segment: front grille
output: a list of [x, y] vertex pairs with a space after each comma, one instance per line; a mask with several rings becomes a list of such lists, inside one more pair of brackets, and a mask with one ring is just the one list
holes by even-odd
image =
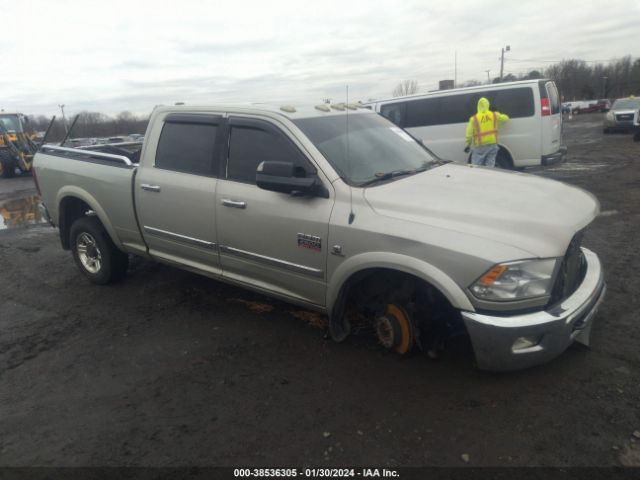
[[618, 114], [615, 116], [617, 121], [632, 121], [633, 119], [633, 114]]
[[564, 300], [574, 293], [584, 278], [586, 268], [586, 264], [581, 249], [580, 249], [584, 231], [579, 231], [572, 239], [560, 266], [552, 292], [549, 304], [554, 305]]

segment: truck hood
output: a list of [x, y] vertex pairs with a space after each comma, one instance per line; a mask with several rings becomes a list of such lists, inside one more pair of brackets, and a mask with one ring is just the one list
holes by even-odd
[[365, 189], [364, 198], [377, 214], [455, 231], [477, 237], [481, 237], [512, 246], [528, 252], [534, 257], [544, 258], [562, 256], [574, 234], [589, 224], [599, 212], [599, 203], [592, 194], [560, 182], [531, 175], [488, 168], [447, 164], [428, 171], [381, 185]]

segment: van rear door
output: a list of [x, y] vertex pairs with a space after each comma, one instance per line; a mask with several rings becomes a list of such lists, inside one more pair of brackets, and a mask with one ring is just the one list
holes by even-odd
[[556, 86], [553, 81], [545, 80], [539, 82], [542, 133], [541, 142], [542, 163], [545, 164], [555, 163], [562, 160], [562, 154], [561, 150], [562, 144], [562, 118], [560, 100]]

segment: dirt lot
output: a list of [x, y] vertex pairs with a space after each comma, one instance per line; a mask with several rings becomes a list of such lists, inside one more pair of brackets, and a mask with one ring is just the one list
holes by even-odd
[[[640, 431], [640, 328], [639, 319], [640, 292], [640, 146], [627, 135], [602, 136], [599, 115], [583, 115], [565, 125], [570, 154], [566, 164], [533, 172], [584, 187], [598, 196], [603, 212], [590, 229], [584, 244], [599, 254], [606, 269], [609, 289], [593, 330], [591, 350], [576, 345], [548, 365], [512, 374], [488, 374], [475, 370], [464, 347], [433, 363], [424, 354], [402, 359], [382, 351], [372, 341], [356, 338], [340, 346], [324, 339], [317, 315], [189, 273], [136, 259], [125, 282], [107, 288], [90, 285], [78, 273], [69, 254], [60, 248], [56, 230], [42, 224], [0, 231], [0, 465], [223, 465], [227, 466], [386, 465], [463, 465], [462, 454], [468, 454], [469, 465], [492, 466], [541, 465], [640, 465], [640, 438], [633, 439], [633, 431]], [[0, 180], [0, 205], [33, 194], [26, 179]], [[24, 224], [39, 221], [35, 212]]]

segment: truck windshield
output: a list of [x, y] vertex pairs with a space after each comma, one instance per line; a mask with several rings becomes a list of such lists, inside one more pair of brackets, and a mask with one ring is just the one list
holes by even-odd
[[343, 179], [353, 186], [371, 185], [379, 179], [386, 180], [419, 172], [438, 164], [437, 158], [404, 131], [386, 119], [376, 114], [354, 114], [348, 116], [348, 162], [347, 159], [347, 115], [335, 115], [294, 120], [294, 122], [314, 144]]
[[20, 123], [17, 116], [13, 115], [0, 115], [0, 121], [3, 125], [7, 132], [15, 133], [16, 132], [21, 132]]
[[636, 99], [628, 98], [618, 99], [614, 102], [612, 109], [616, 110], [625, 109], [631, 109], [640, 108], [640, 98], [634, 98]]

